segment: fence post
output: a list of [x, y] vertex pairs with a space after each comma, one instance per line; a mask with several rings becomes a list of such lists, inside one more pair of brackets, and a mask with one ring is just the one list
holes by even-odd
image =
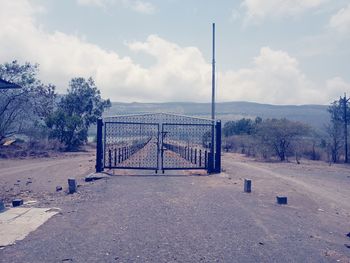
[[103, 122], [101, 118], [100, 117], [97, 121], [97, 126], [96, 145], [96, 164], [95, 169], [96, 167], [96, 172], [102, 172], [103, 170], [103, 142], [102, 138], [103, 132], [102, 133], [103, 127]]
[[216, 133], [216, 142], [215, 147], [216, 145], [215, 156], [215, 161], [214, 172], [216, 173], [220, 173], [221, 171], [221, 121], [217, 121], [215, 126], [216, 130], [215, 135]]
[[108, 158], [109, 168], [113, 167], [112, 166], [112, 152], [110, 148], [108, 151]]
[[207, 153], [208, 157], [207, 155], [207, 160], [208, 164], [207, 169], [208, 174], [210, 174], [216, 171], [214, 171], [213, 163], [214, 165], [213, 158], [214, 156], [212, 152], [209, 152]]

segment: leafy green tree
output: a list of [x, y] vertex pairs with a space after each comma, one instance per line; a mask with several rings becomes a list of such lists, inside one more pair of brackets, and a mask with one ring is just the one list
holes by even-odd
[[43, 122], [43, 119], [49, 115], [53, 110], [56, 98], [55, 87], [52, 85], [44, 85], [37, 77], [38, 69], [38, 65], [28, 63], [21, 64], [16, 61], [9, 63], [0, 64], [0, 78], [10, 82], [15, 83], [21, 86], [21, 89], [4, 89], [0, 90], [0, 140], [17, 133], [22, 132], [29, 126], [33, 126], [33, 122]]
[[51, 138], [55, 138], [66, 145], [66, 150], [76, 150], [83, 144], [87, 142], [88, 133], [88, 129], [92, 124], [96, 123], [97, 119], [102, 116], [103, 111], [111, 106], [110, 100], [105, 100], [101, 98], [100, 92], [96, 86], [92, 78], [87, 79], [81, 78], [73, 78], [69, 84], [69, 88], [66, 95], [62, 97], [55, 112], [46, 119], [46, 125], [51, 129], [50, 136]]
[[257, 125], [256, 136], [262, 148], [268, 147], [281, 161], [285, 161], [293, 148], [293, 143], [297, 142], [309, 133], [310, 129], [308, 126], [302, 123], [288, 120], [286, 119], [268, 119], [261, 122]]

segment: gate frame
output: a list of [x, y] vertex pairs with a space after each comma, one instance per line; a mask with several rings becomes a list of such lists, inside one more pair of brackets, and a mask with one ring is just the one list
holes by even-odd
[[[208, 174], [221, 173], [221, 120], [209, 120], [207, 121], [212, 121], [212, 124], [198, 124], [194, 123], [190, 124], [181, 123], [183, 124], [175, 123], [140, 123], [143, 124], [154, 125], [158, 125], [158, 133], [163, 130], [163, 125], [193, 125], [205, 125], [212, 126], [214, 131], [215, 132], [211, 134], [214, 138], [214, 146], [211, 142], [211, 150], [208, 155], [208, 167], [198, 168], [199, 167], [189, 168], [169, 168], [157, 167], [157, 170], [198, 170], [200, 169], [207, 170]], [[103, 126], [105, 126], [102, 118], [98, 118], [97, 123], [96, 146], [96, 163], [95, 167], [97, 173], [103, 172], [105, 167], [104, 164], [104, 140], [105, 134], [103, 134]], [[149, 168], [127, 167], [111, 167], [111, 169], [133, 169], [152, 170], [156, 170], [153, 168]], [[107, 121], [104, 123], [110, 123], [141, 124], [138, 122], [119, 122]], [[158, 136], [158, 151], [161, 150], [163, 155], [163, 149], [159, 149], [162, 145], [162, 141], [160, 142]], [[182, 116], [184, 117], [195, 118], [190, 116]], [[182, 115], [177, 115], [171, 114], [178, 117]], [[156, 164], [159, 165], [159, 159]], [[134, 115], [127, 115], [131, 117]], [[159, 158], [157, 153], [157, 159]]]

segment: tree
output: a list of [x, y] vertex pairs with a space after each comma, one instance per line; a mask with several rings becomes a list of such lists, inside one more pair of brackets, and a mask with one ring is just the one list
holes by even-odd
[[51, 138], [56, 138], [66, 145], [66, 150], [75, 150], [87, 141], [88, 133], [88, 129], [90, 125], [96, 123], [97, 119], [102, 116], [103, 111], [107, 108], [111, 106], [110, 100], [103, 100], [101, 97], [100, 92], [96, 86], [92, 78], [86, 80], [83, 78], [73, 78], [69, 84], [69, 88], [67, 91], [67, 95], [63, 96], [58, 104], [58, 108], [46, 120], [46, 125], [51, 130], [50, 135]]
[[326, 126], [326, 130], [329, 137], [328, 140], [329, 141], [327, 146], [329, 153], [330, 151], [331, 161], [335, 163], [339, 162], [340, 151], [342, 147], [343, 143], [343, 139], [342, 128], [341, 122], [336, 121], [332, 121], [331, 123]]
[[257, 131], [256, 136], [262, 148], [268, 147], [271, 151], [275, 153], [278, 158], [282, 161], [286, 161], [287, 157], [291, 152], [294, 143], [301, 139], [309, 133], [310, 129], [308, 126], [302, 123], [288, 120], [286, 119], [268, 119], [261, 122], [256, 127]]
[[224, 136], [226, 137], [234, 135], [250, 135], [254, 133], [255, 125], [260, 122], [261, 122], [261, 118], [259, 117], [258, 116], [254, 122], [250, 119], [243, 118], [237, 121], [229, 121], [224, 124], [223, 131]]
[[38, 65], [36, 64], [25, 63], [21, 65], [16, 61], [9, 63], [0, 64], [0, 78], [19, 85], [23, 88], [19, 89], [0, 90], [0, 140], [19, 132], [23, 131], [28, 126], [32, 126], [34, 122], [42, 121], [46, 116], [52, 112], [56, 96], [55, 91], [55, 87], [52, 85], [44, 85], [37, 77], [38, 69]]
[[331, 119], [329, 125], [327, 125], [326, 130], [329, 136], [329, 147], [331, 151], [332, 161], [334, 162], [338, 162], [341, 148], [342, 144], [344, 147], [344, 160], [347, 164], [348, 160], [348, 145], [347, 141], [348, 135], [347, 127], [350, 122], [350, 114], [349, 99], [347, 99], [346, 95], [342, 98], [341, 96], [339, 100], [333, 102], [328, 108], [328, 113], [329, 111]]

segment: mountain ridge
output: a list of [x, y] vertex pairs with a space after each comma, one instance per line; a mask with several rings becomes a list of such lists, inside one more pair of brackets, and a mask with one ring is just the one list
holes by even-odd
[[[327, 111], [328, 105], [309, 104], [301, 105], [282, 105], [264, 104], [255, 102], [237, 101], [230, 102], [220, 102], [216, 103], [216, 117], [224, 122], [231, 120], [236, 120], [242, 118], [254, 118], [258, 116], [264, 119], [271, 118], [284, 118], [309, 124], [311, 126], [317, 129], [324, 129], [325, 124], [329, 123], [329, 114]], [[157, 102], [153, 103], [133, 102], [112, 102], [112, 107], [104, 115], [118, 115], [142, 113], [149, 112], [168, 112], [192, 116], [203, 117], [211, 117], [211, 103], [191, 102]]]

